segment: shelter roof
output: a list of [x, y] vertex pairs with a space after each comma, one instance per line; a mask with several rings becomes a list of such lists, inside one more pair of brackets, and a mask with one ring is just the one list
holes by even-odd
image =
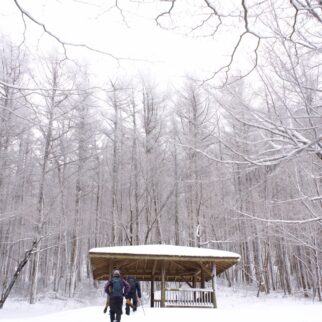
[[161, 271], [163, 267], [166, 271], [166, 281], [181, 281], [192, 282], [193, 278], [200, 281], [203, 275], [206, 281], [211, 279], [213, 263], [216, 263], [216, 271], [217, 275], [221, 273], [238, 262], [241, 256], [235, 253], [221, 250], [169, 245], [138, 245], [136, 246], [122, 246], [94, 248], [89, 251], [89, 254], [93, 272], [94, 279], [101, 280], [109, 279], [109, 276], [113, 268], [118, 268], [124, 276], [129, 275], [134, 275], [140, 280], [146, 281], [157, 280], [161, 280]]

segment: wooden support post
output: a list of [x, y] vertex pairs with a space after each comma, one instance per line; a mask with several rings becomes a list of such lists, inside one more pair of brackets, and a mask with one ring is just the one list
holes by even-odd
[[215, 308], [217, 308], [216, 293], [216, 263], [213, 263], [212, 270], [212, 286], [213, 294], [212, 299], [214, 309]]
[[158, 261], [156, 259], [153, 264], [152, 272], [151, 277], [151, 292], [150, 297], [151, 301], [150, 303], [151, 307], [154, 307], [154, 290], [155, 275]]
[[153, 307], [154, 307], [154, 281], [155, 277], [153, 276], [152, 275], [151, 282], [151, 287], [150, 300], [151, 298], [150, 302], [150, 306]]
[[165, 277], [166, 273], [165, 268], [165, 262], [163, 261], [161, 265], [161, 307], [165, 307], [165, 300], [166, 302], [165, 293]]
[[196, 275], [193, 275], [192, 278], [192, 287], [195, 288], [196, 288], [197, 284], [197, 279]]
[[203, 269], [201, 269], [201, 275], [200, 288], [205, 288], [205, 273]]
[[[194, 275], [192, 277], [192, 284], [193, 288], [196, 288], [197, 286], [197, 277], [198, 276]], [[193, 292], [193, 301], [196, 302], [196, 292]]]
[[[203, 268], [201, 270], [201, 275], [200, 288], [204, 289], [205, 287], [205, 272]], [[200, 295], [200, 299], [203, 303], [205, 301], [204, 294], [205, 293], [201, 293]]]

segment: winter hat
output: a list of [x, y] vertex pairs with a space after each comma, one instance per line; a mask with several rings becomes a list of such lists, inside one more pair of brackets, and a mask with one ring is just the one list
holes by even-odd
[[114, 269], [113, 276], [118, 277], [116, 276], [120, 276], [120, 271], [116, 269], [115, 271]]

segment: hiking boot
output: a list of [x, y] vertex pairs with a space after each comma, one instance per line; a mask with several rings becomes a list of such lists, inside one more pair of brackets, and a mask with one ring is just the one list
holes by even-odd
[[130, 315], [130, 307], [128, 306], [126, 306], [125, 311], [126, 315]]

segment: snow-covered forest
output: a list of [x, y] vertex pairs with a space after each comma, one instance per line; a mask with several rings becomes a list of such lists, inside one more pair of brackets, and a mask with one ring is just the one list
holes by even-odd
[[[217, 33], [230, 26], [239, 34], [230, 48], [229, 60], [206, 76], [188, 73], [176, 84], [160, 82], [157, 75], [109, 75], [108, 69], [98, 74], [82, 59], [68, 59], [69, 50], [75, 50], [76, 44], [71, 44], [48, 28], [30, 12], [26, 1], [13, 1], [26, 26], [24, 42], [2, 32], [0, 42], [0, 293], [3, 297], [13, 279], [17, 268], [26, 258], [26, 264], [16, 281], [13, 291], [35, 304], [39, 295], [50, 292], [72, 297], [84, 280], [91, 279], [88, 252], [89, 248], [114, 245], [167, 244], [216, 248], [235, 252], [241, 255], [241, 262], [220, 276], [230, 284], [256, 285], [258, 295], [278, 291], [322, 300], [322, 88], [321, 69], [322, 1], [295, 1], [269, 1], [240, 1], [233, 10], [224, 6], [223, 1], [192, 1], [201, 21], [190, 26], [193, 32], [203, 33], [207, 30]], [[180, 24], [181, 6], [175, 1], [162, 1], [155, 16], [160, 28], [171, 29], [170, 23]], [[28, 28], [40, 28], [56, 44], [50, 51], [40, 52], [27, 46]], [[127, 19], [125, 4], [111, 1], [122, 19]], [[242, 64], [238, 57], [239, 51], [244, 51], [250, 60]], [[247, 36], [253, 39], [244, 49]], [[88, 46], [87, 51], [95, 51]]]

